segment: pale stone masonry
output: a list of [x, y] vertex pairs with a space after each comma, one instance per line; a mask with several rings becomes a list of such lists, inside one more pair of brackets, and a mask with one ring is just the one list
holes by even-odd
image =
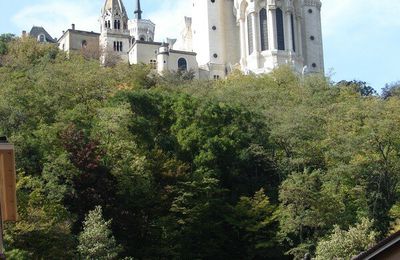
[[181, 30], [181, 37], [177, 39], [167, 39], [165, 43], [159, 42], [154, 42], [156, 29], [156, 25], [149, 19], [143, 19], [140, 0], [136, 0], [136, 7], [133, 20], [129, 18], [122, 0], [106, 0], [101, 12], [100, 21], [100, 34], [76, 30], [74, 25], [72, 29], [66, 31], [58, 41], [59, 47], [65, 51], [84, 49], [90, 47], [97, 48], [102, 63], [107, 63], [108, 59], [118, 57], [119, 60], [133, 64], [145, 63], [150, 64], [161, 74], [167, 71], [193, 71], [196, 77], [203, 79], [217, 79], [224, 78], [237, 68], [246, 74], [261, 74], [268, 73], [282, 65], [291, 66], [297, 73], [324, 73], [323, 44], [321, 22], [321, 0], [191, 0], [193, 11], [192, 17], [184, 17], [184, 26]]
[[324, 72], [324, 66], [321, 21], [321, 0], [193, 0], [193, 20], [192, 24], [193, 40], [192, 51], [198, 53], [197, 59], [201, 68], [209, 72], [209, 77], [224, 77], [235, 68], [240, 68], [243, 72], [256, 74], [267, 73], [279, 66], [285, 64], [292, 66], [297, 72]]

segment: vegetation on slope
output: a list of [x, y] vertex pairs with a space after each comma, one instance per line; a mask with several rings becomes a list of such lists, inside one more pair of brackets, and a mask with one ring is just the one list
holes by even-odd
[[[130, 258], [141, 259], [298, 259], [308, 253], [321, 259], [348, 257], [365, 249], [373, 242], [399, 226], [400, 102], [395, 90], [382, 99], [364, 84], [356, 82], [334, 84], [319, 76], [298, 77], [287, 68], [281, 68], [268, 75], [257, 77], [234, 74], [224, 81], [197, 81], [171, 74], [161, 77], [154, 75], [145, 65], [129, 66], [123, 63], [111, 68], [100, 67], [98, 61], [72, 55], [69, 59], [52, 45], [39, 45], [33, 40], [7, 37], [0, 61], [0, 135], [7, 135], [17, 148], [19, 222], [6, 225], [5, 243], [8, 256], [12, 259], [68, 259], [90, 257], [90, 245], [96, 244], [104, 254], [98, 259]], [[365, 243], [360, 247], [352, 234]], [[97, 230], [107, 230], [103, 237]], [[106, 252], [110, 245], [115, 245], [112, 251]], [[332, 250], [331, 243], [339, 246]]]

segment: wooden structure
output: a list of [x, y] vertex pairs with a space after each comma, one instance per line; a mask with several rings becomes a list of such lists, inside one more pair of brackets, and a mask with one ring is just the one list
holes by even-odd
[[14, 146], [8, 143], [0, 143], [0, 195], [1, 213], [2, 221], [17, 221], [17, 210], [16, 187], [15, 159], [14, 150]]
[[385, 239], [367, 251], [352, 259], [355, 260], [399, 260], [400, 258], [400, 231], [395, 233], [389, 237]]

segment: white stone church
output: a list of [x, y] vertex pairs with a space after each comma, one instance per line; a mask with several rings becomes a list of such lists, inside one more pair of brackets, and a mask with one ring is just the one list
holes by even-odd
[[140, 0], [136, 0], [136, 8], [133, 19], [129, 19], [128, 14], [121, 0], [106, 0], [100, 18], [100, 33], [76, 30], [75, 25], [64, 33], [57, 43], [61, 49], [68, 52], [89, 48], [98, 49], [100, 58], [103, 63], [113, 57], [117, 57], [123, 61], [132, 64], [137, 64], [141, 63], [150, 64], [161, 74], [166, 71], [193, 71], [198, 79], [215, 79], [224, 78], [235, 69], [239, 69], [246, 74], [258, 74], [267, 73], [281, 65], [289, 65], [296, 71], [300, 73], [324, 73], [324, 66], [321, 21], [321, 0], [193, 0], [193, 17], [185, 17], [180, 39], [168, 39], [164, 42], [154, 42], [156, 26], [150, 19], [143, 19]]

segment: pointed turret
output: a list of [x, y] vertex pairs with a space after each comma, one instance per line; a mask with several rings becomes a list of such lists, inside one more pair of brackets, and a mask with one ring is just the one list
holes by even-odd
[[100, 19], [101, 30], [100, 39], [101, 56], [101, 60], [103, 64], [107, 64], [108, 62], [112, 62], [113, 57], [119, 56], [123, 60], [128, 60], [128, 52], [130, 45], [130, 36], [128, 28], [128, 16], [122, 0], [105, 0], [105, 2]]
[[134, 11], [135, 17], [135, 18], [139, 20], [142, 19], [142, 13], [143, 13], [141, 9], [140, 0], [137, 0], [136, 3], [136, 10]]
[[102, 11], [103, 15], [107, 13], [108, 12], [113, 15], [118, 15], [127, 17], [127, 13], [123, 3], [122, 0], [106, 0], [104, 7]]

